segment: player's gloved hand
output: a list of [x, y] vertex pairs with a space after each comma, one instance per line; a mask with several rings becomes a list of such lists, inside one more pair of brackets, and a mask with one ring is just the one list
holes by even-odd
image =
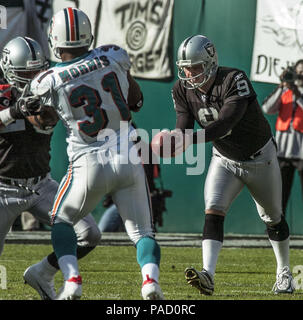
[[21, 96], [17, 101], [10, 109], [11, 116], [15, 119], [22, 119], [26, 117], [40, 114], [42, 109], [42, 105], [39, 96], [33, 95], [26, 96], [28, 93], [28, 85], [26, 85]]

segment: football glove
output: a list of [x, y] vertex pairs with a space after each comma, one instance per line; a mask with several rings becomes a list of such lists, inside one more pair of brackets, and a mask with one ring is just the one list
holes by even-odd
[[26, 96], [28, 93], [28, 86], [27, 84], [20, 97], [16, 102], [10, 109], [11, 116], [15, 119], [22, 119], [29, 116], [32, 116], [40, 114], [42, 109], [41, 101], [39, 96], [35, 95]]

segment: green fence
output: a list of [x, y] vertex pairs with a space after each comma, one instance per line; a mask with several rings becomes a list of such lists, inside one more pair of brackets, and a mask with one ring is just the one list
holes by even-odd
[[[217, 48], [220, 65], [232, 66], [242, 69], [249, 75], [250, 71], [254, 34], [255, 22], [256, 0], [175, 0], [172, 30], [173, 61], [176, 61], [176, 52], [179, 45], [186, 37], [195, 34], [204, 34], [212, 40]], [[201, 233], [204, 221], [204, 199], [203, 190], [207, 169], [202, 175], [196, 176], [186, 175], [186, 165], [166, 165], [162, 164], [162, 176], [165, 188], [173, 190], [173, 197], [167, 200], [167, 211], [164, 215], [164, 225], [158, 231], [167, 232]], [[152, 129], [174, 128], [175, 122], [175, 115], [170, 93], [176, 77], [176, 68], [174, 79], [170, 81], [160, 81], [138, 80], [144, 94], [144, 108], [134, 117], [138, 126], [147, 130], [151, 134]], [[225, 232], [248, 234], [264, 234], [265, 227], [258, 215], [254, 202], [245, 188], [229, 209], [225, 222]], [[53, 177], [59, 181], [64, 174], [67, 166], [65, 151], [66, 146], [64, 128], [58, 123], [52, 142], [52, 159], [51, 164]], [[303, 211], [299, 180], [296, 175], [288, 210], [287, 219], [290, 225], [291, 234], [303, 234]], [[252, 82], [260, 103], [272, 91], [275, 86], [270, 84]], [[211, 144], [207, 143], [206, 148], [206, 170], [209, 164], [211, 153]], [[100, 204], [93, 213], [98, 221], [104, 210]], [[267, 117], [274, 131], [275, 116]]]

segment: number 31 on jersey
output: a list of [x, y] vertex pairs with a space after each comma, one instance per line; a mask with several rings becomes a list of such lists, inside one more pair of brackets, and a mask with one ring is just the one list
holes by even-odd
[[[86, 121], [78, 121], [79, 130], [86, 135], [90, 137], [96, 137], [101, 129], [105, 129], [108, 123], [108, 118], [106, 112], [102, 107], [102, 100], [98, 91], [91, 87], [83, 84], [73, 89], [70, 94], [69, 99], [70, 105], [75, 108], [83, 107], [85, 114], [93, 119], [92, 121], [84, 120]], [[111, 93], [114, 102], [120, 113], [122, 121], [129, 121], [131, 118], [131, 114], [128, 106], [123, 96], [117, 76], [114, 72], [110, 72], [103, 77], [100, 84], [104, 91]]]

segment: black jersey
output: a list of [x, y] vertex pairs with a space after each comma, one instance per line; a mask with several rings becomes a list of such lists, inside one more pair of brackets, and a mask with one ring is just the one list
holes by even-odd
[[[18, 179], [41, 176], [47, 174], [50, 170], [49, 164], [50, 158], [50, 147], [51, 133], [46, 131], [42, 131], [35, 127], [28, 121], [24, 119], [19, 119], [7, 126], [8, 127], [0, 127], [0, 177], [6, 177]], [[15, 100], [9, 85], [0, 85], [0, 110], [6, 108]]]
[[269, 124], [264, 116], [257, 100], [256, 95], [251, 83], [244, 72], [238, 69], [223, 67], [219, 67], [215, 80], [213, 84], [206, 94], [197, 89], [186, 89], [182, 84], [181, 80], [178, 80], [173, 87], [172, 94], [177, 115], [177, 123], [176, 127], [182, 129], [193, 129], [195, 121], [203, 128], [207, 128], [209, 124], [215, 122], [219, 117], [220, 112], [223, 106], [225, 110], [229, 105], [234, 108], [235, 104], [239, 108], [234, 110], [240, 110], [241, 106], [246, 109], [241, 117], [227, 134], [212, 140], [213, 144], [221, 154], [231, 159], [241, 161], [249, 160], [249, 157], [263, 147], [272, 136], [271, 130]]

